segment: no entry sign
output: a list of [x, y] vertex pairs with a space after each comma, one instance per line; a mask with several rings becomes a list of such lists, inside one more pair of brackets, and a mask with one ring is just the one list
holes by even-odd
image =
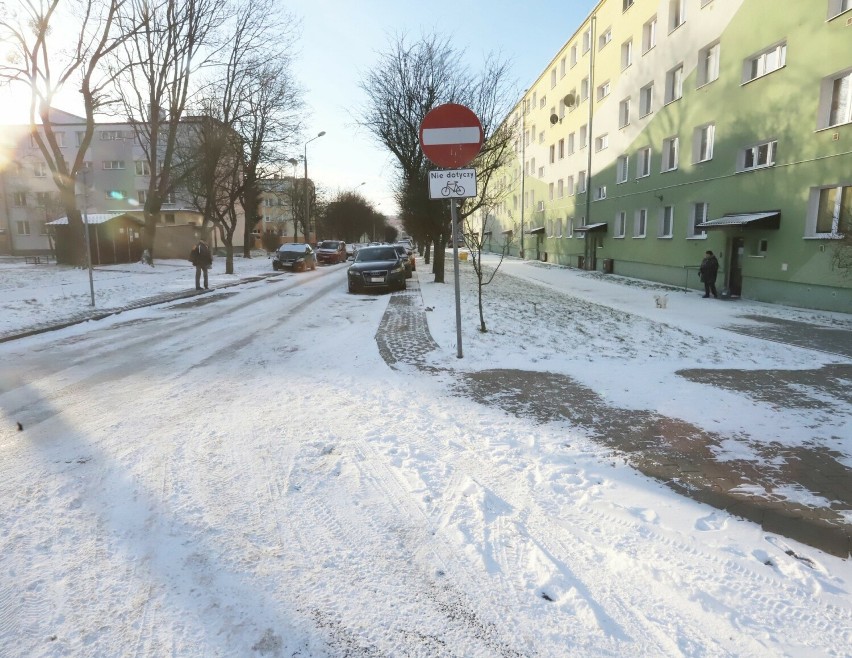
[[483, 132], [481, 124], [474, 112], [465, 106], [453, 103], [449, 103], [434, 108], [425, 116], [419, 131], [421, 148], [428, 159], [438, 166], [446, 168], [460, 168], [470, 163], [478, 154], [483, 143]]

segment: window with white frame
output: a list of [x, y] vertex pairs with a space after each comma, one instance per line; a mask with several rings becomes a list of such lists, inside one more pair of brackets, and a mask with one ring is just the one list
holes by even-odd
[[555, 184], [553, 183], [549, 183], [548, 190], [549, 198], [550, 202], [554, 200], [555, 190]]
[[584, 170], [579, 172], [578, 177], [577, 189], [577, 193], [586, 193], [586, 171]]
[[544, 201], [542, 200], [541, 199], [538, 203], [537, 210], [539, 211], [543, 211], [544, 209]]
[[679, 152], [679, 137], [671, 137], [664, 140], [662, 152], [662, 166], [661, 171], [665, 172], [673, 170], [678, 168]]
[[554, 164], [556, 160], [556, 146], [552, 144], [549, 148], [549, 162], [550, 164]]
[[828, 0], [828, 13], [827, 18], [831, 19], [843, 13], [852, 9], [852, 0]]
[[172, 205], [176, 204], [176, 194], [172, 191], [165, 194], [163, 198], [163, 203], [166, 204], [172, 204]]
[[553, 237], [554, 233], [553, 231], [554, 227], [554, 223], [552, 219], [548, 219], [546, 223], [546, 232], [548, 237]]
[[545, 170], [543, 166], [538, 168], [538, 177], [539, 179], [543, 179], [544, 177]]
[[135, 171], [137, 176], [145, 175], [146, 176], [150, 175], [150, 166], [148, 160], [136, 160], [135, 163]]
[[646, 236], [647, 222], [647, 216], [648, 212], [646, 208], [642, 208], [635, 211], [634, 220], [634, 225], [633, 238], [643, 238]]
[[706, 125], [697, 127], [694, 132], [693, 145], [694, 163], [705, 162], [712, 159], [715, 133], [715, 124], [707, 124]]
[[36, 206], [44, 208], [50, 206], [52, 198], [51, 192], [36, 192]]
[[587, 100], [589, 96], [589, 80], [588, 76], [582, 79], [580, 87], [580, 97], [581, 101]]
[[566, 192], [568, 196], [573, 196], [575, 193], [574, 180], [574, 176], [568, 176], [566, 180]]
[[560, 216], [556, 221], [556, 237], [562, 237], [563, 235], [563, 220]]
[[583, 34], [582, 40], [583, 50], [583, 54], [587, 53], [591, 47], [591, 28], [588, 28]]
[[46, 163], [42, 162], [36, 162], [33, 166], [33, 176], [41, 178], [47, 176], [47, 168]]
[[636, 178], [642, 178], [650, 175], [651, 171], [651, 147], [641, 148], [637, 153], [637, 171]]
[[623, 0], [623, 11], [625, 11], [629, 8], [634, 4], [635, 0]]
[[670, 103], [683, 97], [683, 64], [681, 63], [667, 73], [666, 80], [665, 102]]
[[708, 217], [708, 211], [709, 205], [705, 202], [697, 202], [693, 204], [692, 209], [691, 220], [689, 226], [688, 237], [695, 238], [697, 237], [706, 238], [706, 231], [697, 226], [707, 221]]
[[595, 140], [595, 149], [597, 153], [608, 148], [608, 134], [604, 134], [599, 136]]
[[764, 76], [785, 66], [786, 62], [786, 42], [782, 42], [746, 59], [743, 65], [743, 83], [748, 82], [760, 77]]
[[61, 132], [55, 132], [54, 135], [56, 139], [58, 147], [65, 147], [65, 137], [64, 139], [65, 134]]
[[626, 154], [618, 157], [617, 161], [616, 178], [617, 185], [619, 184], [627, 182], [629, 175], [629, 158]]
[[809, 235], [815, 237], [837, 237], [852, 230], [852, 185], [828, 187], [812, 189], [812, 195], [816, 202], [816, 214], [809, 224]]
[[597, 88], [597, 100], [599, 101], [603, 99], [609, 95], [611, 90], [611, 84], [608, 80], [603, 83]]
[[104, 170], [123, 170], [125, 167], [125, 162], [116, 160], [106, 160], [108, 161], [103, 161], [102, 166]]
[[720, 67], [720, 44], [717, 42], [707, 46], [699, 51], [698, 59], [697, 78], [697, 86], [700, 87], [718, 79]]
[[26, 192], [19, 191], [12, 194], [13, 206], [18, 207], [24, 207], [27, 205], [26, 196]]
[[596, 188], [595, 193], [595, 200], [602, 200], [606, 198], [607, 194], [607, 189], [605, 185], [601, 185]]
[[702, 8], [710, 4], [713, 0], [701, 0], [700, 3], [700, 5]]
[[566, 58], [567, 57], [563, 56], [560, 61], [560, 78], [565, 76], [566, 74]]
[[619, 102], [619, 128], [623, 128], [630, 124], [630, 99], [629, 97]]
[[670, 32], [676, 29], [685, 22], [685, 0], [670, 0], [669, 5], [669, 30]]
[[603, 49], [606, 45], [610, 43], [612, 39], [612, 30], [610, 26], [600, 34], [598, 38], [598, 50]]
[[557, 71], [555, 67], [551, 70], [551, 78], [550, 83], [551, 81], [551, 88], [555, 88], [557, 81]]
[[[537, 91], [534, 91], [532, 95], [531, 104], [531, 108], [535, 108], [537, 104]], [[534, 129], [533, 132], [535, 132]]]
[[568, 135], [568, 155], [572, 155], [575, 151], [575, 133], [573, 132]]
[[579, 133], [579, 148], [582, 149], [586, 148], [588, 141], [588, 132], [587, 125], [580, 126]]
[[17, 235], [30, 235], [31, 231], [30, 230], [30, 222], [26, 220], [20, 220], [16, 222]]
[[627, 214], [626, 211], [621, 211], [616, 214], [614, 226], [614, 238], [624, 238], [626, 231], [626, 218]]
[[75, 132], [76, 138], [76, 144], [74, 144], [78, 147], [82, 145], [85, 135], [85, 131], [77, 131]]
[[659, 233], [658, 237], [663, 238], [670, 238], [673, 236], [674, 206], [668, 205], [663, 207], [660, 217]]
[[741, 151], [739, 156], [740, 160], [738, 170], [745, 171], [773, 166], [775, 162], [777, 144], [777, 140], [773, 140], [760, 143], [746, 148]]
[[852, 68], [838, 73], [833, 74], [823, 79], [821, 83], [817, 125], [818, 129], [827, 128], [852, 122]]
[[567, 215], [566, 221], [564, 237], [569, 238], [573, 237], [574, 233], [574, 218]]
[[540, 131], [538, 137], [538, 142], [539, 144], [543, 144], [545, 140], [545, 135], [544, 131]]
[[546, 104], [546, 95], [543, 94], [539, 102], [539, 109], [543, 108]]
[[578, 60], [577, 46], [575, 43], [570, 50], [570, 65], [572, 69], [576, 65]]
[[563, 198], [564, 194], [564, 180], [560, 178], [557, 182], [557, 194], [558, 198]]
[[653, 110], [653, 89], [654, 85], [653, 82], [640, 89], [640, 117], [648, 116]]
[[136, 198], [137, 200], [140, 205], [144, 205], [147, 199], [147, 190], [137, 190], [137, 194]]
[[558, 145], [558, 157], [560, 160], [564, 158], [565, 154], [565, 142], [564, 138], [563, 138], [559, 140]]
[[631, 39], [622, 44], [621, 49], [621, 70], [625, 70], [627, 68], [632, 65], [633, 59], [633, 40]]
[[530, 168], [529, 175], [531, 176], [535, 174], [535, 163], [536, 161], [534, 157], [530, 159]]
[[106, 141], [110, 141], [119, 140], [124, 138], [122, 131], [116, 130], [105, 130], [100, 132], [100, 139]]
[[656, 46], [657, 38], [657, 18], [656, 15], [643, 25], [643, 41], [642, 45], [643, 55]]

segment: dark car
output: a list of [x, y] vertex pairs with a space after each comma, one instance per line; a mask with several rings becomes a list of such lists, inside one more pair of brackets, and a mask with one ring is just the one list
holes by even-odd
[[405, 263], [392, 245], [363, 247], [358, 251], [353, 262], [348, 269], [348, 292], [356, 292], [367, 289], [383, 288], [405, 290], [407, 276]]
[[393, 244], [394, 248], [401, 259], [403, 259], [406, 271], [406, 278], [411, 278], [415, 267], [413, 254], [402, 244]]
[[302, 243], [288, 243], [280, 246], [273, 256], [272, 264], [274, 270], [292, 269], [294, 271], [305, 271], [308, 269], [315, 270], [317, 266], [316, 256], [314, 251], [309, 245]]
[[321, 264], [336, 264], [346, 261], [348, 257], [346, 249], [346, 244], [344, 241], [330, 240], [326, 240], [319, 243], [316, 252], [317, 261]]

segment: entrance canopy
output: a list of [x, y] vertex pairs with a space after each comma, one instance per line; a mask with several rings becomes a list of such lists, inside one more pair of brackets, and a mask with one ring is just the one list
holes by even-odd
[[780, 226], [780, 211], [768, 211], [748, 213], [727, 214], [722, 217], [704, 222], [696, 225], [696, 228], [705, 229], [722, 229], [730, 227], [735, 227], [761, 229], [772, 229], [777, 230]]
[[606, 232], [607, 227], [607, 223], [606, 222], [602, 223], [599, 223], [576, 227], [574, 230], [578, 232]]
[[529, 234], [542, 234], [545, 232], [545, 228], [546, 227], [542, 226], [541, 227], [537, 227], [529, 229], [527, 232]]

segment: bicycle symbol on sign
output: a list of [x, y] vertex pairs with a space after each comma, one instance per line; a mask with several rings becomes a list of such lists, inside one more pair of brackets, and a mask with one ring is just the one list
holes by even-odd
[[451, 193], [456, 196], [463, 196], [465, 192], [464, 188], [456, 181], [448, 181], [443, 189], [442, 188], [441, 192], [444, 197], [448, 197]]

